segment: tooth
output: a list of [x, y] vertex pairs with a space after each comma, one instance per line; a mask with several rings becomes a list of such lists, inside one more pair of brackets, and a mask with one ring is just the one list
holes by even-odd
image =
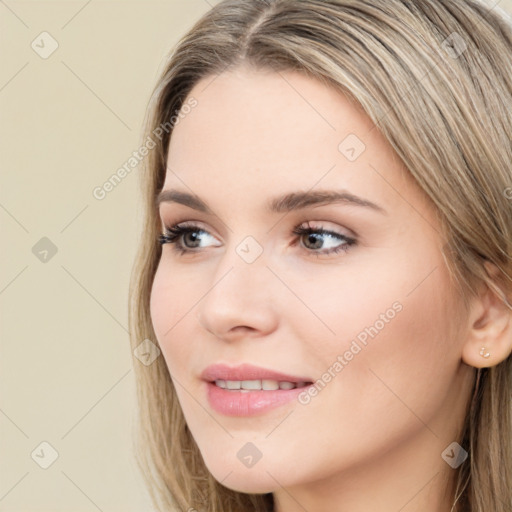
[[261, 380], [245, 380], [241, 382], [241, 387], [242, 389], [251, 390], [261, 390], [262, 386]]
[[234, 381], [219, 379], [215, 380], [215, 384], [222, 389], [235, 390], [239, 390], [243, 392], [247, 392], [253, 390], [276, 390], [280, 389], [287, 390], [305, 386], [307, 382], [297, 382], [297, 383], [285, 381], [280, 382], [275, 380], [269, 379], [256, 380]]
[[262, 389], [265, 390], [275, 390], [279, 389], [279, 382], [274, 380], [268, 380], [264, 379], [266, 380], [262, 380]]

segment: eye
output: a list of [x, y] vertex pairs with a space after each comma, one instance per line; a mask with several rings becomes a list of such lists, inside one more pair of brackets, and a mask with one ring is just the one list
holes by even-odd
[[[356, 240], [353, 238], [334, 231], [324, 229], [320, 227], [318, 228], [312, 227], [308, 224], [306, 228], [299, 224], [292, 232], [300, 237], [304, 237], [306, 248], [314, 250], [322, 248], [322, 251], [313, 251], [319, 255], [325, 254], [338, 253], [341, 251], [347, 251], [351, 246], [356, 244]], [[342, 242], [337, 245], [335, 241]], [[326, 244], [328, 247], [324, 248]]]
[[[304, 237], [305, 243], [303, 244], [308, 252], [318, 255], [322, 255], [347, 251], [351, 246], [356, 244], [356, 240], [343, 234], [321, 228], [300, 225], [295, 227], [292, 233], [296, 235], [301, 239]], [[161, 245], [168, 244], [173, 244], [175, 251], [182, 255], [186, 254], [199, 252], [200, 246], [197, 244], [204, 238], [216, 239], [205, 230], [196, 225], [178, 225], [166, 226], [164, 233], [159, 236], [158, 240]], [[317, 249], [323, 249], [321, 252]], [[327, 245], [327, 249], [323, 246]]]
[[196, 252], [199, 252], [196, 250], [192, 250], [198, 248], [197, 242], [204, 238], [208, 237], [213, 239], [214, 237], [205, 230], [195, 225], [174, 225], [174, 226], [165, 226], [165, 232], [159, 236], [159, 243], [163, 245], [168, 243], [174, 245], [174, 249], [181, 254]]

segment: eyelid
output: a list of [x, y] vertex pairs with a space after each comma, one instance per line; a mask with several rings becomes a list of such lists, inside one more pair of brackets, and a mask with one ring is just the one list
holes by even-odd
[[[330, 230], [337, 234], [345, 236], [348, 238], [359, 238], [356, 232], [339, 222], [330, 220], [320, 219], [311, 219], [311, 215], [302, 214], [297, 220], [293, 222], [294, 227], [304, 225], [312, 229], [322, 229], [326, 231]], [[160, 215], [160, 219], [162, 230], [166, 229], [167, 226], [190, 227], [198, 227], [219, 239], [219, 236], [212, 231], [207, 223], [201, 220], [191, 217], [188, 215], [181, 215], [171, 220], [166, 221], [164, 215]], [[335, 226], [333, 230], [332, 228], [325, 224], [330, 224]], [[336, 233], [336, 230], [342, 229], [342, 233]], [[233, 231], [227, 225], [227, 230], [231, 232]], [[301, 216], [304, 220], [299, 220]], [[183, 217], [183, 221], [179, 219]]]
[[[166, 225], [175, 225], [189, 222], [204, 225], [211, 225], [211, 222], [218, 222], [219, 226], [218, 233], [227, 232], [232, 232], [228, 223], [224, 222], [219, 216], [200, 212], [191, 209], [178, 203], [161, 203], [157, 211], [158, 216], [163, 227]], [[211, 233], [211, 229], [203, 228]]]
[[[304, 220], [305, 221], [295, 222], [290, 232], [293, 233], [300, 228], [324, 232], [324, 234], [331, 234], [334, 236], [339, 236], [354, 240], [358, 239], [358, 235], [352, 230], [343, 226], [338, 226], [335, 228], [330, 228], [328, 224], [337, 224], [330, 221]], [[199, 231], [203, 231], [217, 239], [219, 238], [209, 227], [205, 227], [205, 223], [201, 221], [190, 219], [182, 221], [167, 222], [161, 219], [162, 227], [162, 231], [168, 231], [171, 227], [178, 228], [190, 228]]]
[[[304, 221], [294, 225], [292, 232], [295, 236], [291, 246], [301, 245], [300, 242], [301, 237], [308, 234], [317, 234], [334, 238], [339, 240], [340, 245], [333, 248], [318, 250], [303, 248], [304, 251], [319, 258], [329, 258], [341, 252], [346, 252], [354, 246], [359, 245], [358, 236], [347, 235], [328, 229], [321, 221], [319, 226], [314, 226], [309, 222]], [[189, 221], [176, 222], [169, 226], [165, 225], [165, 233], [159, 237], [160, 244], [164, 244], [168, 243], [172, 245], [173, 250], [181, 256], [200, 254], [207, 248], [188, 248], [182, 244], [182, 237], [189, 232], [203, 233], [214, 238], [218, 238], [208, 230], [203, 228], [200, 224], [195, 221]], [[219, 247], [217, 244], [213, 247]]]
[[203, 223], [199, 221], [194, 221], [188, 220], [190, 221], [186, 221], [173, 223], [173, 227], [185, 229], [188, 228], [199, 231], [202, 231], [213, 237], [217, 239], [220, 238], [214, 233], [213, 233], [211, 229], [204, 227]]
[[[358, 238], [358, 235], [352, 230], [345, 226], [335, 222], [326, 220], [303, 220], [305, 221], [294, 224], [298, 227], [302, 226], [309, 229], [314, 230], [318, 230], [331, 233], [337, 236], [343, 236], [347, 238], [356, 239]], [[334, 225], [336, 227], [330, 227], [330, 225]]]
[[[171, 220], [166, 220], [164, 215], [160, 215], [160, 219], [162, 230], [164, 230], [171, 226], [182, 227], [184, 228], [189, 227], [197, 227], [207, 232], [218, 239], [220, 235], [216, 235], [217, 231], [210, 228], [210, 225], [203, 221], [188, 215], [173, 216]], [[180, 220], [181, 217], [184, 220]]]

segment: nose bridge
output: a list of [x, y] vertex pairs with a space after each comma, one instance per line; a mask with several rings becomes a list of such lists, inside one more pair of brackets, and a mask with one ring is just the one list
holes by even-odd
[[243, 286], [249, 286], [254, 297], [258, 295], [258, 284], [262, 284], [267, 277], [266, 274], [271, 274], [266, 267], [266, 257], [263, 246], [253, 236], [249, 235], [243, 238], [238, 244], [229, 245], [226, 251], [219, 260], [219, 264], [215, 273], [214, 282], [220, 285], [221, 281], [229, 280], [231, 284], [224, 283], [224, 287], [232, 287], [243, 294]]
[[236, 328], [242, 326], [265, 332], [271, 329], [275, 322], [275, 310], [269, 285], [273, 276], [267, 267], [262, 246], [252, 237], [245, 237], [238, 245], [227, 250], [220, 258], [209, 289], [198, 305], [199, 317], [202, 326], [219, 337], [226, 336]]

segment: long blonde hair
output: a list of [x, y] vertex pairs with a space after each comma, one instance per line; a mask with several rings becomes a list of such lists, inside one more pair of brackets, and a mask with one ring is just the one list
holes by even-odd
[[[438, 210], [446, 240], [445, 259], [465, 307], [480, 283], [485, 283], [510, 304], [512, 284], [512, 25], [503, 11], [476, 0], [224, 0], [208, 11], [176, 45], [159, 79], [148, 108], [143, 138], [154, 143], [141, 171], [144, 226], [130, 284], [129, 316], [132, 351], [146, 338], [158, 345], [152, 326], [149, 305], [151, 287], [162, 249], [157, 242], [160, 226], [154, 200], [164, 183], [169, 139], [192, 88], [200, 79], [217, 74], [246, 60], [262, 69], [296, 70], [336, 88], [361, 105]], [[208, 471], [187, 425], [163, 357], [159, 357], [149, 366], [134, 358], [138, 400], [138, 422], [133, 447], [157, 510], [225, 512], [273, 511], [273, 494], [251, 495], [233, 491], [219, 484]], [[497, 366], [476, 371], [474, 393], [459, 441], [471, 457], [458, 469], [455, 512], [510, 512], [512, 508], [512, 356]], [[499, 283], [486, 272], [483, 264], [487, 259], [500, 269]]]

